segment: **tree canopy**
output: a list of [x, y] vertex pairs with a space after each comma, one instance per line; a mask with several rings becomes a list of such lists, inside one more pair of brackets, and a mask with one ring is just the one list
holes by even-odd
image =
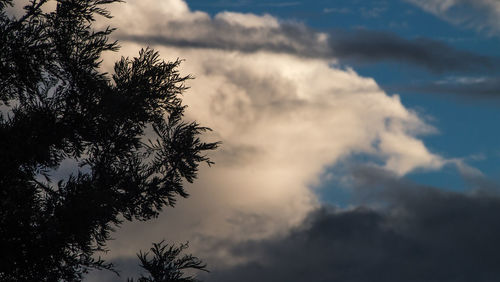
[[[103, 52], [118, 50], [117, 42], [110, 42], [109, 36], [114, 29], [94, 30], [93, 25], [96, 16], [112, 17], [104, 6], [119, 0], [58, 0], [56, 10], [44, 11], [47, 0], [31, 0], [20, 18], [7, 14], [7, 8], [13, 4], [12, 0], [0, 0], [0, 250], [0, 281], [79, 281], [90, 269], [112, 269], [112, 265], [95, 256], [105, 250], [112, 231], [125, 220], [146, 220], [156, 217], [165, 206], [174, 206], [177, 197], [188, 197], [182, 183], [194, 181], [200, 163], [212, 164], [205, 154], [219, 144], [201, 141], [201, 134], [210, 129], [195, 122], [185, 121], [181, 96], [187, 88], [185, 82], [191, 77], [181, 75], [178, 70], [180, 61], [166, 62], [161, 60], [158, 53], [148, 48], [141, 50], [136, 58], [123, 58], [115, 64], [112, 76], [100, 70]], [[58, 170], [69, 163], [77, 164], [74, 173], [60, 177]]]

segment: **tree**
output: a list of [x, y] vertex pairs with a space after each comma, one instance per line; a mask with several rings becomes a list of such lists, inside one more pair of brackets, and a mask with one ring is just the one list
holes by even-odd
[[[0, 0], [0, 250], [0, 281], [78, 281], [91, 269], [113, 269], [112, 265], [95, 256], [105, 250], [112, 231], [124, 221], [139, 220], [144, 221], [156, 217], [165, 206], [175, 206], [176, 197], [188, 197], [182, 182], [195, 180], [199, 164], [203, 162], [212, 164], [204, 152], [217, 148], [218, 143], [203, 142], [199, 136], [209, 129], [196, 123], [183, 121], [184, 106], [180, 97], [187, 88], [184, 83], [191, 77], [179, 75], [178, 68], [180, 61], [168, 62], [161, 61], [157, 52], [148, 48], [141, 50], [135, 59], [123, 58], [115, 64], [112, 76], [100, 70], [102, 52], [118, 50], [117, 42], [109, 42], [109, 36], [114, 29], [94, 30], [92, 26], [96, 16], [110, 17], [104, 6], [120, 0], [57, 0], [57, 8], [53, 11], [43, 11], [47, 0], [31, 0], [19, 19], [8, 15], [6, 10], [13, 0]], [[71, 160], [78, 165], [71, 175], [61, 177], [55, 172]]]
[[[177, 246], [165, 244], [164, 241], [158, 243], [154, 243], [152, 248], [150, 250], [154, 255], [149, 259], [149, 252], [144, 253], [140, 252], [137, 256], [141, 262], [141, 267], [149, 273], [149, 276], [143, 276], [138, 279], [138, 282], [171, 282], [175, 281], [182, 282], [194, 282], [198, 281], [192, 276], [185, 276], [183, 271], [188, 270], [197, 270], [208, 271], [205, 264], [199, 259], [191, 255], [185, 255], [179, 257], [182, 251], [188, 247], [188, 243]], [[131, 278], [127, 282], [134, 282]]]

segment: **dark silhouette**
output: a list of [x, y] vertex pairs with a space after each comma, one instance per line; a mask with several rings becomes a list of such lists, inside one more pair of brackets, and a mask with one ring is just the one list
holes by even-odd
[[[197, 270], [208, 271], [205, 264], [199, 259], [191, 255], [186, 255], [179, 257], [182, 251], [188, 247], [188, 243], [177, 246], [165, 244], [163, 241], [159, 243], [154, 243], [152, 248], [150, 250], [153, 254], [152, 258], [149, 258], [149, 252], [144, 253], [140, 252], [138, 256], [141, 262], [141, 267], [149, 272], [149, 276], [143, 276], [138, 279], [138, 282], [168, 282], [175, 281], [192, 282], [199, 281], [192, 276], [185, 276], [183, 272], [185, 270]], [[135, 281], [129, 278], [128, 282], [133, 282]]]
[[[58, 0], [56, 11], [45, 12], [41, 9], [48, 0], [31, 0], [25, 8], [25, 14], [18, 18], [7, 15], [6, 8], [12, 4], [12, 0], [0, 0], [0, 250], [0, 281], [79, 281], [91, 269], [113, 269], [113, 265], [98, 257], [99, 252], [106, 251], [106, 241], [110, 239], [110, 233], [125, 220], [146, 220], [156, 217], [165, 206], [175, 206], [176, 196], [187, 197], [182, 181], [193, 182], [201, 162], [211, 163], [204, 153], [217, 147], [218, 143], [206, 143], [200, 140], [200, 134], [209, 129], [196, 123], [183, 121], [184, 108], [180, 96], [186, 89], [185, 82], [190, 76], [181, 76], [177, 69], [180, 61], [162, 62], [157, 53], [150, 49], [141, 50], [137, 58], [123, 58], [115, 64], [114, 73], [111, 77], [99, 70], [102, 52], [118, 50], [117, 42], [109, 42], [108, 37], [114, 29], [94, 30], [92, 24], [96, 15], [111, 17], [103, 6], [120, 0]], [[71, 162], [75, 164], [72, 174], [66, 175], [59, 170], [69, 170]]]

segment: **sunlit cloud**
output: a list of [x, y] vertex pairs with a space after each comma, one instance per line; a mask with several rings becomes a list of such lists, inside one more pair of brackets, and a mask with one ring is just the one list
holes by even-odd
[[[110, 243], [112, 256], [130, 256], [150, 242], [166, 237], [175, 241], [191, 238], [193, 249], [203, 253], [203, 238], [209, 237], [235, 241], [266, 238], [285, 232], [302, 221], [307, 214], [319, 206], [319, 200], [309, 187], [317, 183], [326, 168], [352, 155], [367, 154], [379, 159], [383, 167], [399, 175], [418, 169], [439, 169], [445, 162], [441, 157], [429, 151], [418, 136], [435, 132], [435, 128], [425, 123], [416, 113], [404, 107], [397, 95], [389, 95], [380, 89], [373, 79], [360, 76], [354, 70], [338, 67], [335, 58], [318, 58], [303, 56], [298, 52], [285, 53], [267, 49], [249, 52], [220, 48], [170, 44], [164, 41], [151, 45], [165, 58], [183, 58], [182, 72], [196, 76], [183, 99], [188, 106], [187, 115], [214, 130], [209, 138], [223, 142], [222, 148], [211, 156], [217, 165], [209, 169], [203, 168], [198, 181], [187, 189], [193, 194], [190, 199], [180, 202], [176, 208], [168, 211], [157, 220], [146, 225], [134, 224], [124, 226], [117, 235], [118, 239]], [[183, 1], [168, 0], [152, 8], [150, 1], [129, 1], [126, 7], [119, 6], [114, 13], [113, 24], [118, 27], [117, 38], [127, 34], [144, 35], [167, 30], [172, 27], [187, 26], [201, 20], [209, 24], [219, 21], [242, 28], [260, 29], [281, 28], [281, 23], [271, 16], [224, 12], [212, 18], [203, 12], [191, 11]], [[110, 64], [118, 55], [134, 56], [141, 47], [136, 41], [124, 39], [119, 54], [109, 54], [104, 67], [110, 68]], [[216, 251], [212, 249], [203, 255], [220, 258], [229, 255], [224, 250]], [[198, 25], [194, 24], [191, 33], [181, 29], [179, 33], [196, 38]], [[203, 30], [201, 39], [209, 37]], [[317, 34], [311, 33], [309, 38], [317, 38]]]

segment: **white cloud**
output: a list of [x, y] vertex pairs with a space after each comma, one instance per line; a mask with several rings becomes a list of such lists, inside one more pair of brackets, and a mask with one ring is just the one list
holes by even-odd
[[215, 18], [219, 20], [225, 21], [230, 24], [234, 25], [238, 25], [247, 28], [278, 28], [279, 24], [277, 19], [267, 14], [262, 16], [257, 15], [248, 13], [247, 14], [237, 13], [225, 11], [217, 14]]
[[[326, 34], [315, 32], [300, 23], [292, 22], [281, 23], [277, 18], [267, 14], [261, 15], [237, 13], [227, 11], [221, 12], [212, 17], [206, 13], [197, 11], [191, 11], [185, 6], [185, 2], [170, 0], [161, 5], [154, 5], [164, 1], [131, 1], [125, 5], [113, 4], [112, 14], [117, 16], [110, 21], [101, 21], [101, 27], [108, 24], [119, 27], [114, 36], [121, 40], [129, 40], [151, 44], [160, 44], [181, 47], [191, 47], [236, 50], [250, 52], [265, 50], [276, 52], [298, 54], [313, 57], [332, 57], [332, 51]], [[171, 10], [161, 8], [170, 5], [177, 7], [185, 7]]]
[[496, 0], [406, 0], [420, 7], [426, 11], [434, 14], [452, 23], [462, 25], [480, 30], [484, 30], [491, 33], [500, 34], [500, 22], [498, 19], [500, 16], [500, 1]]
[[457, 0], [433, 0], [429, 1], [413, 0], [408, 0], [420, 6], [424, 9], [430, 12], [435, 13], [441, 13], [445, 12], [451, 8], [453, 6], [457, 4]]
[[[214, 249], [204, 252], [207, 237], [226, 238], [231, 241], [266, 237], [287, 231], [289, 227], [299, 223], [308, 212], [318, 206], [318, 200], [309, 187], [318, 181], [325, 168], [352, 154], [369, 154], [384, 160], [387, 168], [401, 175], [418, 168], [434, 169], [443, 165], [443, 159], [429, 151], [416, 135], [433, 131], [415, 113], [405, 108], [397, 95], [389, 96], [381, 90], [373, 79], [359, 76], [354, 70], [335, 67], [334, 61], [308, 58], [266, 51], [244, 53], [236, 51], [157, 45], [153, 47], [165, 58], [185, 58], [181, 72], [193, 74], [197, 79], [190, 81], [184, 100], [189, 106], [186, 116], [214, 129], [210, 138], [224, 142], [221, 149], [212, 154], [216, 164], [213, 168], [201, 168], [199, 179], [187, 189], [193, 194], [190, 199], [181, 201], [176, 209], [170, 209], [157, 220], [147, 223], [126, 224], [117, 234], [118, 240], [110, 242], [111, 256], [135, 255], [139, 248], [146, 249], [151, 242], [164, 238], [175, 241], [192, 240], [192, 251], [203, 257], [224, 257], [224, 249]], [[114, 13], [114, 23], [125, 32], [140, 34], [152, 26], [168, 26], [169, 22], [188, 21], [201, 18], [207, 20], [208, 14], [189, 11], [184, 1], [166, 1], [136, 0], [123, 4]], [[215, 17], [244, 26], [272, 26], [280, 23], [269, 15], [261, 16], [226, 12]], [[118, 54], [108, 54], [107, 65], [119, 56], [135, 56], [142, 45], [126, 40]]]

